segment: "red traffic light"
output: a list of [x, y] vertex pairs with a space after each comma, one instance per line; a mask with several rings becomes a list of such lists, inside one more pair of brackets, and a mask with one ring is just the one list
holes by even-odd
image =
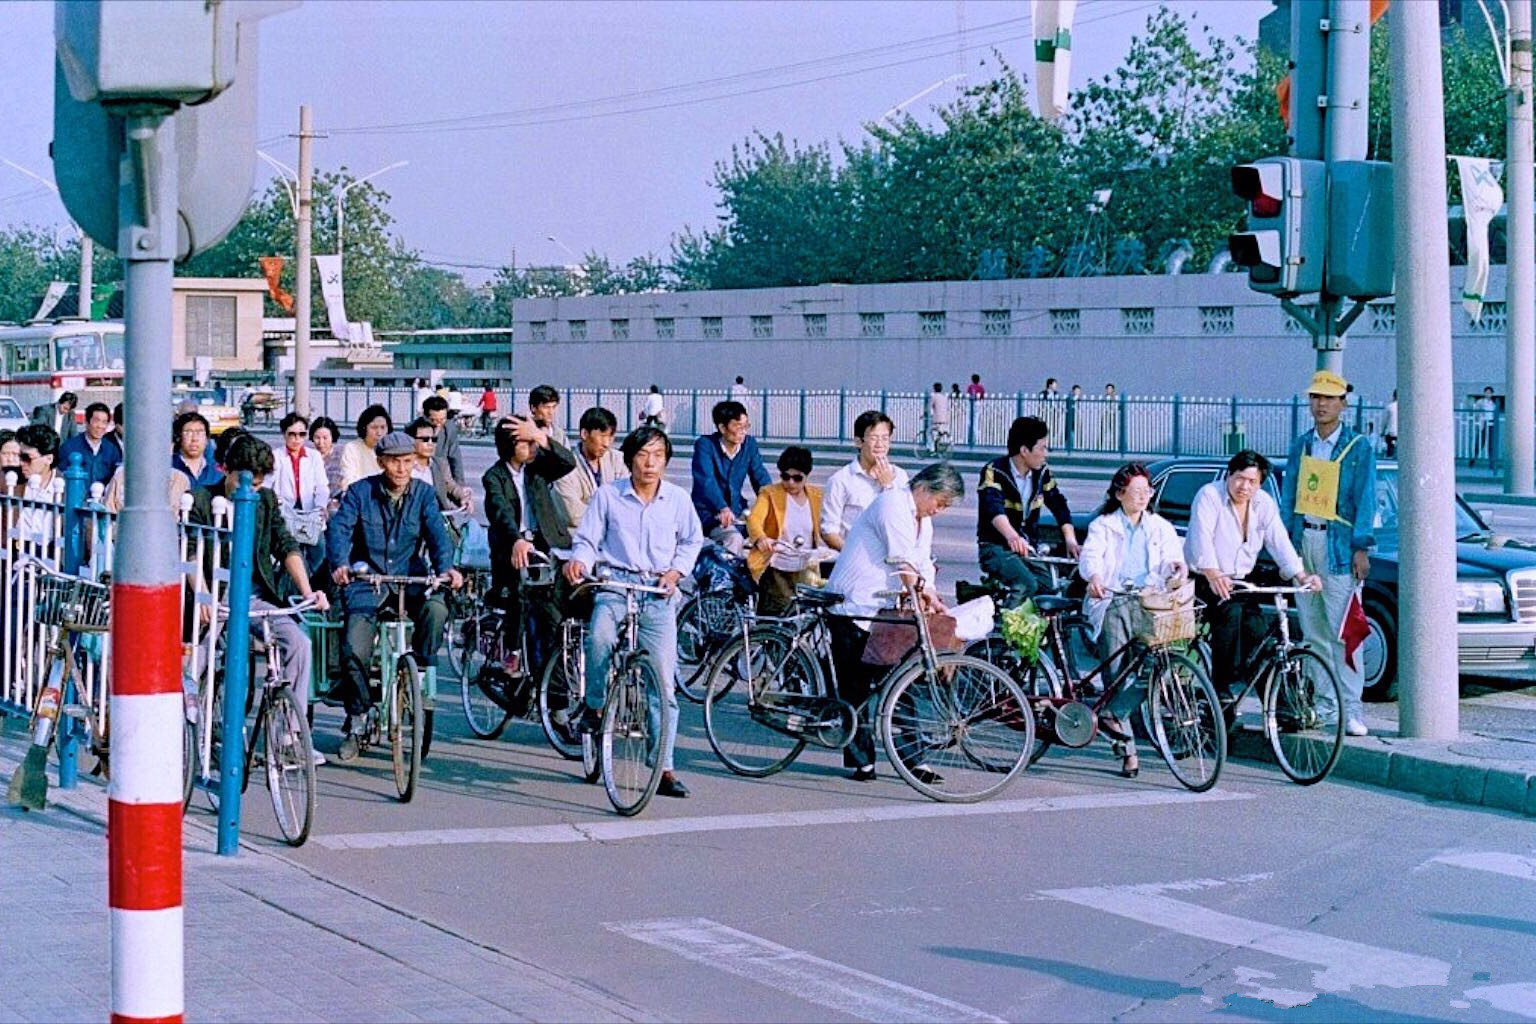
[[1232, 188], [1235, 194], [1250, 203], [1250, 211], [1253, 217], [1267, 218], [1279, 216], [1282, 210], [1284, 175], [1281, 166], [1271, 163], [1260, 163], [1234, 166], [1231, 171]]

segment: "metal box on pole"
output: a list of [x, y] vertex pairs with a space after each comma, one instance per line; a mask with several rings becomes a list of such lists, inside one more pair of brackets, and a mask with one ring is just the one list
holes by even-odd
[[1336, 161], [1331, 165], [1328, 199], [1329, 232], [1327, 242], [1325, 289], [1329, 294], [1358, 299], [1380, 298], [1394, 294], [1393, 166], [1388, 161]]

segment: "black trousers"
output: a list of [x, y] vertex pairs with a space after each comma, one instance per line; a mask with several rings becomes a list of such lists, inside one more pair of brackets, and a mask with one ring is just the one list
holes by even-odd
[[1212, 661], [1212, 682], [1223, 697], [1236, 693], [1245, 681], [1238, 678], [1243, 659], [1252, 653], [1262, 641], [1268, 628], [1268, 623], [1260, 604], [1251, 598], [1220, 602], [1204, 576], [1195, 574], [1196, 597], [1204, 604], [1203, 617], [1209, 628], [1209, 642]]
[[[833, 664], [837, 675], [837, 696], [854, 707], [859, 716], [857, 734], [842, 751], [845, 767], [860, 768], [873, 766], [876, 760], [875, 737], [875, 718], [877, 709], [869, 697], [885, 682], [890, 666], [863, 664], [862, 657], [869, 634], [850, 619], [829, 616], [828, 623], [830, 632]], [[897, 739], [897, 754], [910, 767], [922, 764], [924, 751], [918, 722], [908, 722], [908, 727]], [[910, 697], [914, 704], [926, 702], [926, 695], [915, 686]]]
[[[393, 602], [387, 602], [377, 611], [348, 611], [346, 616], [345, 645], [342, 697], [347, 715], [355, 717], [365, 714], [372, 703], [368, 688], [369, 669], [372, 662], [379, 629], [379, 613], [391, 607]], [[413, 624], [412, 639], [413, 654], [419, 667], [425, 668], [437, 654], [449, 614], [445, 601], [436, 595], [428, 599], [424, 592], [407, 596], [406, 608]]]
[[1050, 589], [1050, 579], [1048, 573], [1034, 566], [1005, 546], [983, 541], [978, 544], [979, 566], [985, 574], [1009, 588], [1008, 607], [1015, 607], [1039, 593]]
[[555, 638], [562, 618], [560, 608], [566, 588], [563, 575], [556, 574], [556, 583], [550, 587], [529, 588], [521, 584], [521, 573], [509, 569], [505, 574], [494, 574], [493, 587], [497, 604], [503, 609], [502, 632], [503, 651], [509, 653], [518, 650], [525, 626], [529, 627], [527, 660], [522, 669], [535, 678], [555, 646]]

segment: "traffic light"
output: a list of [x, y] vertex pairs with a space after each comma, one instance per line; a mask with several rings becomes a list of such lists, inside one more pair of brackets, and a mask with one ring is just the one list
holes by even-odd
[[1393, 165], [1389, 161], [1334, 161], [1329, 188], [1329, 220], [1331, 226], [1328, 239], [1326, 287], [1330, 294], [1357, 299], [1379, 298], [1394, 295], [1395, 229], [1393, 215]]
[[1271, 157], [1232, 167], [1232, 190], [1249, 204], [1246, 230], [1229, 236], [1229, 252], [1235, 264], [1247, 268], [1252, 289], [1286, 297], [1317, 292], [1322, 289], [1327, 229], [1327, 178], [1325, 162], [1287, 157]]

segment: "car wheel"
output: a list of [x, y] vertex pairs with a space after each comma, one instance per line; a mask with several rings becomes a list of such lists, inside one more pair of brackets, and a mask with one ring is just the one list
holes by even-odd
[[1396, 619], [1394, 613], [1381, 601], [1367, 597], [1364, 603], [1364, 609], [1371, 631], [1361, 646], [1360, 655], [1363, 660], [1364, 684], [1363, 698], [1374, 703], [1396, 700]]

